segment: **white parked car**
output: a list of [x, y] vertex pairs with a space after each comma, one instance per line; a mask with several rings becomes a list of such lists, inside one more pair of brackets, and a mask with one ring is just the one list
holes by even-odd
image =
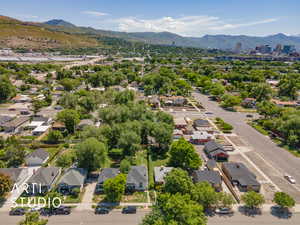
[[296, 180], [291, 176], [287, 174], [286, 175], [285, 173], [284, 178], [290, 182], [292, 184], [296, 184]]

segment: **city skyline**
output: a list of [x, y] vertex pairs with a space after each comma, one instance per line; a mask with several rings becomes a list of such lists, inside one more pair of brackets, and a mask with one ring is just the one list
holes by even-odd
[[[45, 1], [41, 4], [36, 0], [31, 0], [21, 3], [15, 0], [3, 2], [0, 11], [0, 15], [10, 16], [21, 20], [42, 22], [53, 19], [62, 19], [79, 26], [88, 26], [99, 29], [130, 32], [161, 32], [165, 31], [175, 33], [184, 36], [200, 37], [207, 34], [222, 34], [264, 36], [279, 33], [284, 33], [290, 35], [299, 35], [297, 21], [300, 19], [297, 10], [300, 3], [294, 0], [285, 1], [285, 7], [282, 7], [282, 1], [276, 0], [263, 0], [259, 1], [255, 0], [250, 3], [246, 3], [240, 4], [241, 1], [235, 0], [226, 1], [222, 0], [208, 1], [200, 1], [189, 0], [184, 2], [180, 1], [143, 1], [143, 3], [133, 0], [128, 5], [128, 1], [120, 0], [111, 3], [104, 1], [91, 0], [86, 2], [80, 1], [75, 2], [68, 0], [61, 2], [56, 0], [50, 1]], [[72, 10], [69, 9], [72, 4]]]

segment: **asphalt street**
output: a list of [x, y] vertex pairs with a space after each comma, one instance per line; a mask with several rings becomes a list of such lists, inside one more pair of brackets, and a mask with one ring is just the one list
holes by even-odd
[[[120, 214], [122, 213], [118, 211], [112, 212], [108, 215], [95, 215], [90, 211], [83, 211], [79, 212], [74, 212], [70, 215], [66, 216], [54, 216], [50, 217], [47, 225], [108, 225], [139, 225], [142, 219], [147, 212], [145, 211], [141, 212], [141, 211], [136, 214], [126, 215]], [[289, 219], [280, 219], [268, 213], [264, 213], [263, 215], [252, 217], [247, 216], [237, 213], [233, 217], [221, 216], [216, 216], [208, 218], [208, 225], [299, 225], [300, 218], [300, 214], [295, 214]], [[8, 213], [0, 213], [1, 222], [0, 223], [2, 225], [17, 225], [18, 223], [23, 217], [13, 216], [9, 216]]]
[[[114, 211], [107, 215], [96, 215], [91, 211], [77, 211], [71, 213], [71, 215], [63, 215], [53, 216], [49, 217], [47, 225], [99, 225], [97, 224], [106, 225], [139, 225], [145, 215], [148, 211], [143, 211], [138, 211], [137, 214], [123, 214], [119, 211]], [[16, 225], [24, 218], [21, 216], [9, 216], [7, 212], [1, 212], [0, 215], [1, 220], [0, 223], [2, 225]]]
[[[243, 140], [253, 151], [247, 152], [246, 155], [283, 191], [292, 195], [299, 204], [300, 201], [300, 159], [294, 156], [285, 150], [276, 145], [270, 138], [263, 135], [247, 124], [246, 119], [246, 114], [244, 113], [233, 112], [227, 111], [218, 106], [218, 103], [209, 100], [207, 96], [197, 93], [192, 94], [203, 106], [208, 111], [213, 112], [215, 117], [221, 117], [226, 122], [231, 124], [234, 128], [234, 133], [240, 136]], [[292, 185], [282, 177], [286, 173], [292, 175], [298, 183], [297, 185]]]

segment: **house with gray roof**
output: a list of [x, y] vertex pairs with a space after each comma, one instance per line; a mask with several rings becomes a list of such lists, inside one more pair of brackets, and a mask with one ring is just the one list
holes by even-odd
[[29, 176], [29, 170], [26, 168], [0, 168], [0, 174], [4, 174], [8, 176], [9, 176], [13, 183], [14, 184], [18, 185], [16, 186], [21, 186], [24, 182]]
[[47, 159], [48, 161], [50, 155], [49, 154], [48, 152], [42, 149], [38, 149], [29, 154], [25, 157], [25, 162], [27, 166], [40, 166], [47, 162]]
[[120, 172], [119, 169], [113, 168], [105, 168], [100, 172], [96, 186], [95, 192], [98, 193], [104, 192], [102, 191], [104, 190], [103, 188], [104, 182], [108, 179], [116, 177]]
[[58, 191], [62, 193], [63, 194], [67, 193], [71, 193], [74, 188], [78, 188], [81, 190], [83, 189], [84, 185], [87, 175], [87, 170], [86, 170], [82, 168], [70, 168], [66, 170], [61, 178], [58, 183]]
[[144, 166], [131, 166], [130, 170], [127, 176], [126, 185], [127, 192], [128, 191], [143, 191], [147, 190], [148, 186], [148, 175], [147, 168]]
[[237, 186], [240, 190], [241, 191], [246, 192], [251, 190], [254, 191], [259, 192], [261, 187], [261, 184], [257, 181], [256, 176], [256, 175], [247, 168], [243, 163], [237, 162], [226, 162], [222, 164], [222, 169], [224, 173], [231, 182], [232, 184]]
[[159, 167], [154, 167], [154, 176], [155, 184], [161, 185], [159, 184], [164, 184], [164, 179], [167, 174], [172, 171], [173, 167], [166, 167], [163, 166]]
[[46, 193], [51, 190], [54, 186], [61, 172], [61, 169], [57, 167], [40, 167], [34, 174], [27, 182], [27, 183], [29, 187], [29, 193], [33, 195], [37, 195]]
[[30, 119], [30, 117], [26, 116], [22, 117], [18, 117], [14, 119], [4, 123], [1, 125], [6, 133], [17, 133], [22, 130], [21, 129], [22, 125], [25, 125]]
[[227, 153], [222, 145], [213, 140], [208, 142], [207, 142], [204, 147], [204, 151], [208, 157], [209, 159], [213, 159], [217, 161], [227, 161], [229, 157], [228, 153]]
[[216, 171], [206, 170], [195, 170], [194, 172], [193, 170], [192, 176], [194, 183], [204, 182], [208, 182], [216, 191], [221, 191], [222, 189], [222, 179], [220, 173]]

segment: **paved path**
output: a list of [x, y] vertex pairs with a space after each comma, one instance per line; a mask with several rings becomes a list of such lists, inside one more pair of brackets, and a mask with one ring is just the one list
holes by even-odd
[[209, 111], [213, 112], [215, 117], [221, 117], [226, 122], [230, 123], [234, 128], [234, 132], [241, 137], [246, 144], [253, 150], [244, 154], [260, 168], [263, 172], [269, 178], [283, 191], [288, 193], [294, 197], [297, 202], [300, 202], [300, 185], [293, 185], [284, 179], [283, 174], [287, 173], [293, 176], [300, 183], [300, 158], [295, 157], [287, 151], [279, 147], [267, 137], [263, 135], [247, 124], [245, 113], [231, 112], [223, 109], [215, 102], [209, 100], [207, 96], [197, 93], [193, 93], [193, 96]]
[[89, 183], [85, 188], [85, 192], [82, 199], [81, 204], [78, 204], [77, 210], [80, 210], [91, 209], [91, 204], [93, 201], [93, 197], [95, 189], [97, 182], [92, 182], [94, 183]]

